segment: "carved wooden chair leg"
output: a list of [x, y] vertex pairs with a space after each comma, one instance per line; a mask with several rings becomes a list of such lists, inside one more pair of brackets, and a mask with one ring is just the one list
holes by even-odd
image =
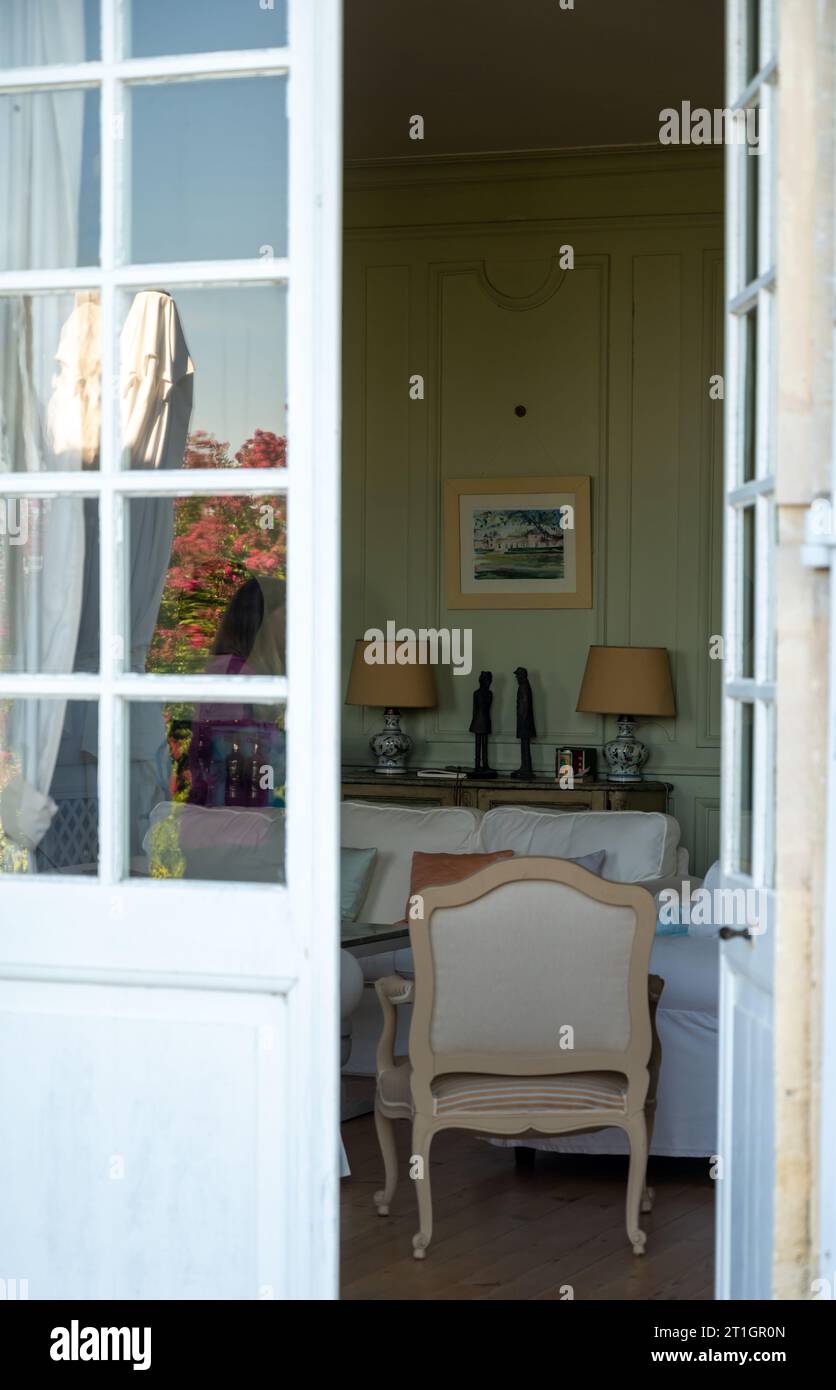
[[644, 1255], [647, 1236], [639, 1227], [639, 1212], [647, 1161], [647, 1133], [643, 1114], [632, 1121], [629, 1129], [630, 1155], [626, 1202], [626, 1223], [627, 1235], [635, 1255]]
[[391, 1203], [396, 1189], [398, 1177], [398, 1165], [393, 1120], [384, 1115], [376, 1101], [374, 1114], [376, 1130], [384, 1165], [384, 1189], [375, 1192], [373, 1199], [379, 1216], [388, 1216]]
[[419, 1219], [419, 1230], [413, 1238], [413, 1254], [415, 1259], [424, 1259], [432, 1234], [432, 1210], [430, 1164], [430, 1150], [433, 1133], [426, 1120], [416, 1115], [413, 1125], [412, 1150], [411, 1161], [420, 1160], [420, 1165], [415, 1180]]

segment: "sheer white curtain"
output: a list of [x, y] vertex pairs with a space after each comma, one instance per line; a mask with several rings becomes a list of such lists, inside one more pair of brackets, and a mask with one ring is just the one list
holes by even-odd
[[[0, 97], [0, 269], [29, 269], [77, 264], [83, 142], [84, 96], [80, 91], [13, 95]], [[8, 505], [0, 545], [0, 659], [5, 670], [62, 673], [72, 669], [81, 605], [84, 535], [82, 500], [62, 498], [30, 503], [13, 516]], [[16, 296], [0, 299], [0, 470], [8, 473], [82, 467], [81, 450], [70, 450], [57, 457], [47, 435], [46, 414], [62, 324], [67, 316], [67, 299], [61, 296]], [[0, 813], [5, 833], [30, 847], [42, 836], [52, 813], [47, 796], [56, 761], [64, 714], [63, 701], [27, 701], [0, 715], [0, 749], [5, 755], [5, 774], [18, 773], [5, 785]], [[75, 59], [84, 49], [84, 0], [62, 0], [60, 7], [43, 0], [2, 0], [0, 30], [0, 66], [48, 64]]]
[[[182, 468], [192, 408], [194, 371], [175, 301], [164, 291], [148, 290], [135, 294], [120, 337], [121, 439], [131, 468]], [[130, 572], [130, 669], [144, 672], [170, 560], [174, 529], [174, 502], [165, 498], [141, 498], [129, 502]], [[162, 707], [144, 701], [132, 706], [130, 730], [131, 764], [131, 852], [139, 855], [153, 805], [167, 798], [170, 766]], [[75, 802], [96, 797], [96, 761], [98, 753], [98, 712], [95, 703], [71, 704], [65, 719], [52, 790], [58, 801]], [[99, 517], [94, 502], [85, 503], [84, 583], [75, 666], [80, 672], [97, 670], [99, 655]]]

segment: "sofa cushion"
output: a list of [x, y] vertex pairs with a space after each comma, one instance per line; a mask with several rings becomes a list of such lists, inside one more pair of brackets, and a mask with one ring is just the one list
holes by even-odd
[[374, 846], [378, 851], [367, 893], [358, 913], [359, 921], [392, 924], [402, 918], [410, 887], [412, 856], [415, 851], [457, 853], [478, 851], [477, 835], [480, 814], [467, 808], [448, 807], [424, 809], [389, 804], [345, 801], [341, 808], [341, 844], [346, 847], [359, 848]]
[[342, 847], [340, 857], [340, 920], [355, 921], [361, 905], [366, 896], [377, 852], [375, 848], [352, 848]]
[[479, 835], [481, 848], [488, 850], [509, 848], [519, 855], [570, 858], [605, 849], [607, 855], [603, 876], [607, 880], [627, 883], [671, 876], [676, 872], [679, 825], [673, 817], [653, 812], [558, 812], [508, 806], [494, 808], [483, 817]]

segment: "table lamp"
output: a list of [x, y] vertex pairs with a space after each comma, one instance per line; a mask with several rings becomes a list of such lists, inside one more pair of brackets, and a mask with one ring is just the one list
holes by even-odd
[[[399, 728], [401, 708], [431, 708], [436, 706], [437, 698], [432, 665], [415, 663], [401, 665], [393, 662], [371, 663], [365, 660], [366, 649], [377, 644], [359, 638], [355, 644], [346, 700], [349, 705], [384, 707], [383, 729], [370, 738], [370, 746], [376, 757], [375, 771], [386, 776], [405, 772], [407, 757], [413, 745], [413, 739]], [[395, 655], [390, 646], [386, 654]]]
[[576, 707], [577, 711], [617, 715], [619, 735], [604, 746], [609, 781], [622, 783], [642, 780], [642, 768], [648, 757], [648, 748], [635, 738], [634, 727], [636, 716], [672, 717], [676, 712], [667, 649], [661, 648], [591, 646], [589, 650], [586, 667]]

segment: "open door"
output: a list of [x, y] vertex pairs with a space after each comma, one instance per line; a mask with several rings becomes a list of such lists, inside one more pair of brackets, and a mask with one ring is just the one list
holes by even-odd
[[[7, 238], [0, 273], [0, 306], [8, 309], [0, 390], [16, 392], [17, 432], [4, 438], [0, 491], [6, 519], [29, 515], [34, 531], [6, 526], [0, 581], [24, 599], [0, 666], [4, 774], [16, 757], [17, 808], [40, 808], [54, 783], [55, 742], [69, 711], [82, 709], [99, 745], [85, 752], [86, 794], [69, 800], [62, 833], [76, 844], [75, 861], [47, 860], [42, 829], [4, 841], [0, 897], [0, 1108], [5, 1138], [0, 1150], [0, 1275], [26, 1284], [29, 1299], [332, 1298], [337, 1290], [338, 1056], [337, 926], [339, 371], [341, 192], [341, 0], [280, 0], [248, 8], [100, 0], [101, 29], [82, 42], [84, 20], [100, 7], [65, 0], [61, 28], [36, 0], [1, 0], [0, 105], [14, 115], [5, 178], [36, 177], [46, 205], [57, 182], [43, 175], [52, 157], [73, 174], [64, 191], [101, 212], [88, 258], [72, 238], [45, 251], [43, 237]], [[182, 498], [220, 501], [234, 497], [257, 518], [278, 509], [287, 519], [286, 668], [154, 667], [136, 657], [137, 538], [149, 515]], [[290, 467], [187, 464], [138, 455], [126, 434], [123, 326], [130, 304], [145, 289], [178, 302], [204, 401], [235, 390], [236, 316], [244, 299], [260, 306], [252, 359], [287, 362], [287, 381], [273, 381], [277, 410], [287, 409]], [[153, 805], [137, 743], [164, 711], [200, 706], [235, 724], [244, 705], [280, 735], [286, 758], [267, 875], [237, 863], [221, 830], [228, 877], [204, 843], [203, 867], [183, 870], [176, 792], [169, 815]], [[71, 461], [46, 439], [47, 413], [39, 383], [53, 368], [36, 335], [65, 300], [101, 311], [101, 445]], [[273, 137], [267, 180], [270, 210], [281, 215], [259, 236], [225, 197], [237, 174], [229, 146], [201, 147], [205, 111], [220, 134], [250, 98]], [[98, 651], [81, 663], [76, 578], [86, 563], [98, 574]], [[207, 328], [200, 292], [215, 296], [217, 337], [229, 345], [229, 361], [209, 389], [193, 339]], [[189, 139], [204, 165], [217, 161], [217, 203], [208, 186], [199, 219], [182, 199]], [[174, 856], [156, 878], [137, 817], [148, 812]], [[45, 623], [70, 636], [69, 657], [44, 640]], [[143, 134], [158, 131], [155, 160]], [[227, 794], [239, 775], [228, 761]]]
[[[776, 135], [777, 7], [775, 0], [730, 0], [727, 11], [727, 106], [747, 114], [741, 140], [727, 146], [725, 529], [724, 713], [722, 783], [722, 881], [724, 888], [754, 890], [758, 906], [749, 929], [729, 924], [721, 931], [720, 1020], [720, 1114], [719, 1118], [716, 1293], [722, 1299], [768, 1299], [771, 1295], [774, 1166], [773, 1119], [774, 804], [775, 800], [774, 488], [775, 154]], [[746, 130], [757, 139], [757, 148], [745, 136]]]

